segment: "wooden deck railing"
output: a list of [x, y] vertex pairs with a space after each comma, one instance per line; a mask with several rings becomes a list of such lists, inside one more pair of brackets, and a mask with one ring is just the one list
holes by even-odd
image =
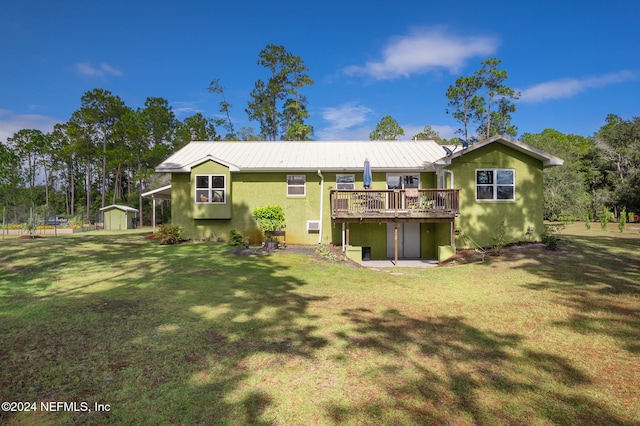
[[385, 219], [401, 218], [424, 219], [452, 219], [459, 213], [459, 189], [407, 189], [403, 190], [332, 190], [330, 194], [332, 219]]

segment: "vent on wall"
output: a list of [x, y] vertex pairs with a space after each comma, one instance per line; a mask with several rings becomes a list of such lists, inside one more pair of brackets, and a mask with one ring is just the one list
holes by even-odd
[[320, 229], [320, 221], [318, 220], [309, 220], [305, 223], [307, 223], [307, 231], [319, 231]]

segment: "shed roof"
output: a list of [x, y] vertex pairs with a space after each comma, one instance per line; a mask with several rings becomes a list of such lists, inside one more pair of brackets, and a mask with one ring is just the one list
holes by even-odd
[[114, 204], [112, 205], [111, 205], [100, 208], [100, 210], [117, 209], [125, 211], [138, 212], [138, 209], [133, 208], [128, 206]]
[[361, 170], [365, 159], [369, 159], [373, 171], [398, 170], [433, 170], [433, 163], [442, 157], [445, 153], [441, 146], [433, 141], [340, 141], [322, 142], [316, 141], [294, 142], [221, 142], [191, 142], [168, 158], [155, 168], [157, 172], [189, 172], [191, 168], [208, 160], [212, 160], [229, 167], [231, 171], [255, 171], [322, 170], [326, 171]]

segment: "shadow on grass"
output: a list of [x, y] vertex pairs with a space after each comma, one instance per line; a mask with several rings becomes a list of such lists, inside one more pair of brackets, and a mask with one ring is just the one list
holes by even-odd
[[630, 424], [618, 418], [596, 400], [578, 394], [577, 389], [591, 385], [590, 379], [567, 359], [551, 354], [527, 349], [520, 336], [483, 331], [468, 324], [460, 317], [440, 317], [421, 319], [407, 317], [396, 311], [378, 314], [366, 309], [344, 310], [343, 315], [355, 326], [352, 334], [344, 333], [337, 336], [345, 342], [344, 359], [369, 353], [374, 357], [385, 356], [366, 374], [377, 387], [383, 388], [383, 393], [371, 391], [371, 397], [365, 402], [332, 403], [325, 407], [327, 414], [337, 423], [357, 423], [364, 416], [383, 424], [475, 424], [479, 425], [544, 423], [598, 425], [602, 424], [619, 425]]
[[592, 333], [613, 337], [619, 341], [621, 347], [632, 353], [640, 354], [640, 236], [589, 236], [569, 235], [563, 236], [561, 249], [557, 251], [549, 251], [535, 261], [524, 264], [522, 268], [542, 278], [544, 282], [524, 286], [531, 289], [549, 291], [558, 295], [557, 303], [570, 307], [575, 313], [566, 321], [555, 323], [561, 327], [566, 327], [583, 334]]
[[[319, 327], [322, 319], [310, 313], [310, 304], [331, 301], [329, 297], [304, 294], [305, 281], [289, 267], [299, 258], [278, 259], [270, 256], [233, 257], [221, 254], [224, 247], [203, 243], [161, 247], [142, 239], [94, 236], [68, 241], [13, 243], [0, 253], [0, 295], [0, 332], [4, 344], [0, 346], [0, 400], [19, 401], [85, 401], [108, 404], [113, 408], [107, 413], [0, 413], [0, 423], [49, 424], [268, 424], [278, 421], [266, 413], [278, 403], [275, 390], [252, 381], [260, 368], [269, 369], [269, 385], [287, 387], [290, 377], [283, 366], [293, 358], [319, 364], [321, 368], [346, 369], [362, 383], [356, 391], [366, 394], [369, 381], [373, 392], [369, 397], [324, 404], [325, 410], [313, 418], [341, 423], [433, 424], [519, 424], [532, 422], [566, 424], [626, 424], [597, 400], [588, 397], [581, 388], [591, 386], [588, 376], [565, 358], [527, 348], [522, 336], [482, 330], [467, 323], [463, 317], [410, 318], [395, 308], [379, 314], [366, 308], [338, 311], [348, 326], [329, 337]], [[566, 273], [551, 270], [546, 256], [540, 262], [550, 282], [561, 273], [560, 282], [577, 298], [583, 297]], [[86, 267], [87, 281], [65, 286], [65, 271]], [[337, 347], [341, 348], [334, 364], [322, 358]], [[360, 378], [360, 361], [368, 364]]]
[[[266, 256], [234, 257], [221, 254], [224, 246], [203, 243], [164, 247], [141, 239], [93, 236], [66, 241], [38, 242], [38, 246], [16, 242], [0, 256], [0, 266], [5, 274], [0, 280], [0, 335], [4, 336], [0, 352], [0, 398], [4, 401], [85, 401], [109, 404], [113, 409], [105, 413], [90, 412], [22, 413], [0, 412], [0, 422], [71, 424], [122, 423], [126, 424], [209, 423], [267, 424], [259, 418], [273, 400], [265, 390], [238, 389], [239, 384], [252, 374], [242, 363], [256, 353], [308, 357], [328, 342], [315, 335], [314, 317], [307, 312], [308, 303], [325, 298], [301, 295], [294, 291], [306, 283], [287, 273], [288, 266]], [[104, 269], [101, 279], [92, 271], [90, 281], [79, 285], [63, 286], [65, 270], [78, 267]]]

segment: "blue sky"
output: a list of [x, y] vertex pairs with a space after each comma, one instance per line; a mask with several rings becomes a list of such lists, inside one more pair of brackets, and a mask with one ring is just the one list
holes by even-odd
[[268, 78], [267, 71], [256, 63], [260, 51], [268, 44], [281, 45], [304, 60], [316, 85], [306, 88], [315, 140], [365, 140], [383, 116], [390, 115], [402, 125], [407, 140], [428, 125], [449, 139], [460, 126], [447, 112], [446, 90], [458, 77], [472, 75], [484, 58], [497, 57], [509, 74], [508, 85], [523, 92], [512, 121], [518, 128], [518, 136], [552, 128], [564, 133], [592, 136], [611, 112], [627, 119], [639, 115], [640, 83], [640, 3], [634, 0], [532, 1], [525, 2], [499, 1], [340, 1], [304, 2], [155, 0], [65, 1], [1, 0], [0, 11], [0, 142], [24, 127], [50, 131], [54, 123], [67, 121], [80, 106], [81, 95], [97, 87], [111, 91], [132, 108], [143, 107], [146, 97], [162, 97], [168, 100], [180, 120], [199, 111], [209, 118], [218, 115], [219, 98], [207, 92], [209, 81], [219, 79], [231, 104], [235, 128], [258, 125], [247, 120], [245, 109], [255, 80]]

